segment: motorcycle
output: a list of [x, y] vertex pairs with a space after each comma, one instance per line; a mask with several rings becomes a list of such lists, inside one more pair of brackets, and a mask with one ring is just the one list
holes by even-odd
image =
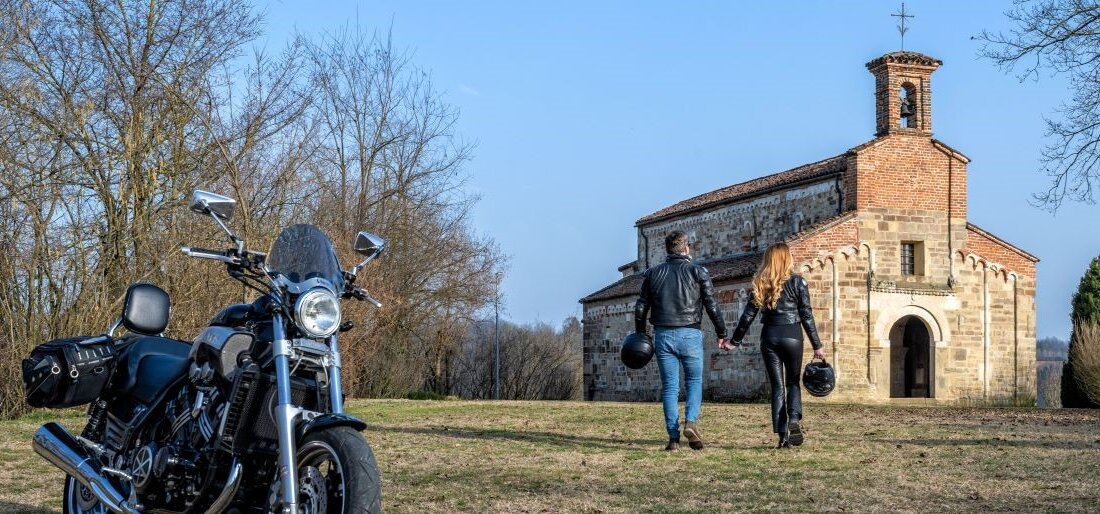
[[[221, 310], [192, 342], [161, 337], [169, 319], [170, 297], [152, 284], [138, 283], [128, 288], [120, 318], [102, 337], [60, 339], [42, 345], [23, 363], [27, 399], [33, 406], [66, 407], [88, 403], [88, 421], [79, 436], [56, 423], [44, 423], [32, 436], [35, 451], [67, 474], [62, 505], [66, 514], [132, 513], [249, 513], [304, 514], [381, 512], [380, 474], [372, 450], [361, 432], [367, 425], [344, 412], [338, 334], [354, 326], [341, 318], [341, 298], [367, 301], [380, 309], [381, 303], [354, 282], [360, 270], [384, 251], [385, 242], [373, 233], [359, 232], [352, 246], [365, 260], [344, 272], [329, 239], [314, 225], [293, 225], [280, 233], [267, 254], [250, 250], [227, 226], [237, 202], [230, 198], [197, 189], [188, 208], [213, 219], [234, 245], [225, 251], [183, 247], [186, 256], [223, 262], [230, 277], [261, 293], [253, 303], [231, 305]], [[113, 336], [122, 327], [126, 335]]]

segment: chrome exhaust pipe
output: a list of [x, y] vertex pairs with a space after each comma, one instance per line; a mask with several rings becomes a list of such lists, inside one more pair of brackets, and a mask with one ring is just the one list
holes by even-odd
[[122, 494], [102, 473], [98, 463], [89, 452], [75, 437], [59, 424], [51, 422], [43, 425], [36, 430], [33, 437], [33, 449], [40, 455], [83, 485], [110, 511], [121, 514], [140, 514], [140, 512], [128, 504]]

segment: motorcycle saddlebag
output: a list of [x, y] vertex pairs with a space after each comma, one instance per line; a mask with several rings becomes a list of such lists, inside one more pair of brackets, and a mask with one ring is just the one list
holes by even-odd
[[118, 352], [112, 339], [106, 336], [92, 337], [81, 337], [52, 340], [36, 347], [27, 358], [22, 361], [22, 369], [26, 400], [28, 404], [34, 407], [65, 408], [89, 403], [97, 398], [110, 380]]

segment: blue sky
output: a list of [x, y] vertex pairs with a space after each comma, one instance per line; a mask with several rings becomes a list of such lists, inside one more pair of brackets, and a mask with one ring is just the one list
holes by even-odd
[[[396, 47], [411, 50], [414, 64], [430, 72], [447, 101], [461, 109], [460, 134], [477, 145], [468, 168], [470, 190], [482, 197], [472, 217], [476, 231], [495, 238], [512, 260], [504, 285], [507, 316], [514, 320], [559, 323], [565, 316], [580, 315], [579, 298], [617, 279], [616, 267], [634, 259], [637, 218], [690, 196], [836, 154], [872, 138], [874, 130], [873, 80], [863, 63], [899, 47], [894, 2], [587, 2], [307, 1], [275, 0], [257, 5], [267, 13], [267, 37], [257, 44], [278, 48], [294, 31], [311, 34], [357, 24], [367, 31], [391, 29]], [[1044, 127], [1042, 118], [1068, 96], [1061, 76], [1022, 83], [977, 57], [978, 43], [969, 39], [983, 29], [1006, 29], [1008, 2], [914, 1], [905, 4], [914, 15], [905, 47], [945, 61], [932, 78], [934, 135], [969, 156], [969, 220], [1040, 257], [1038, 288], [1038, 335], [1068, 338], [1070, 298], [1088, 261], [1100, 252], [1096, 227], [1100, 206], [1067, 205], [1054, 215], [1029, 205], [1030, 194], [1046, 188], [1047, 180], [1036, 172]]]

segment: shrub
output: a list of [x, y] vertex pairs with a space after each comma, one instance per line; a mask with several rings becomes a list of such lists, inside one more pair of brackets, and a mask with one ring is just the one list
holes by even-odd
[[1076, 325], [1074, 336], [1074, 343], [1071, 347], [1070, 360], [1073, 364], [1072, 376], [1080, 393], [1091, 402], [1093, 406], [1100, 405], [1100, 322], [1090, 321]]
[[1088, 372], [1083, 365], [1077, 363], [1077, 356], [1082, 351], [1074, 351], [1077, 344], [1077, 328], [1092, 323], [1100, 323], [1100, 257], [1096, 257], [1091, 262], [1081, 279], [1077, 290], [1073, 296], [1071, 306], [1071, 316], [1075, 329], [1071, 337], [1069, 347], [1069, 358], [1063, 369], [1062, 386], [1062, 406], [1069, 408], [1100, 408], [1100, 402], [1090, 398], [1079, 386], [1086, 382], [1077, 376], [1081, 371]]
[[407, 394], [406, 398], [410, 400], [443, 400], [447, 399], [444, 395], [430, 391], [424, 391], [412, 391]]

